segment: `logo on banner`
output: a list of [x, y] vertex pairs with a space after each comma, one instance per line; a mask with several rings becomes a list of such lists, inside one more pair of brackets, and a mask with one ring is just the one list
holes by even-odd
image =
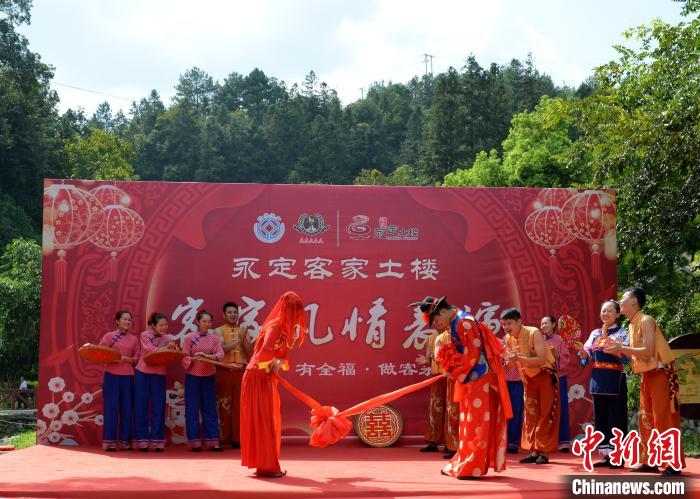
[[400, 227], [394, 224], [388, 224], [388, 217], [379, 217], [379, 227], [374, 229], [374, 238], [385, 240], [419, 240], [419, 229], [415, 227]]
[[259, 240], [265, 243], [274, 243], [278, 241], [283, 237], [285, 230], [285, 226], [281, 218], [273, 213], [265, 213], [258, 217], [257, 221], [254, 225], [254, 233]]
[[369, 224], [369, 218], [365, 215], [357, 215], [352, 217], [352, 222], [346, 226], [346, 231], [351, 239], [356, 240], [365, 240], [371, 237], [372, 230]]
[[300, 215], [300, 216], [296, 225], [294, 225], [294, 229], [307, 237], [300, 238], [299, 243], [305, 243], [318, 244], [323, 243], [323, 239], [318, 236], [330, 229], [330, 226], [325, 223], [323, 216], [318, 213], [311, 215], [304, 213]]

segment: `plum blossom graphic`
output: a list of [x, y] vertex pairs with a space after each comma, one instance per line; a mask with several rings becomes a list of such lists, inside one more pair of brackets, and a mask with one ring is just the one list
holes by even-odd
[[72, 426], [78, 423], [79, 419], [80, 419], [78, 413], [74, 410], [68, 410], [63, 413], [61, 421], [65, 424], [69, 426]]
[[45, 421], [41, 420], [37, 420], [36, 428], [37, 434], [41, 435], [45, 433], [47, 429], [47, 426]]
[[42, 410], [42, 414], [47, 418], [53, 419], [59, 414], [60, 410], [57, 404], [53, 403], [49, 403], [45, 404]]
[[48, 383], [48, 387], [51, 392], [56, 393], [61, 392], [65, 387], [65, 381], [60, 377], [55, 377], [50, 379]]
[[585, 390], [583, 386], [579, 384], [573, 384], [569, 389], [568, 393], [569, 403], [573, 402], [575, 400], [582, 399], [592, 403], [592, 400], [586, 397], [585, 396]]
[[85, 392], [77, 396], [75, 391], [64, 391], [66, 387], [65, 379], [59, 377], [52, 377], [46, 385], [51, 393], [51, 400], [42, 407], [41, 413], [45, 419], [37, 419], [36, 427], [38, 443], [45, 444], [76, 445], [75, 435], [68, 433], [73, 428], [89, 423], [99, 426], [103, 425], [103, 416], [96, 414], [97, 410], [86, 407], [93, 403], [96, 395], [101, 394], [101, 389], [94, 392]]

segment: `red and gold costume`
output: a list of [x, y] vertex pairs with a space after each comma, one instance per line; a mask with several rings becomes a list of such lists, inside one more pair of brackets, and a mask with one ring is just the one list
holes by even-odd
[[[633, 373], [642, 375], [640, 386], [639, 430], [641, 439], [640, 462], [647, 465], [649, 455], [647, 444], [654, 428], [661, 433], [672, 428], [681, 428], [680, 413], [679, 381], [674, 362], [675, 358], [658, 325], [653, 318], [640, 311], [635, 314], [630, 323], [629, 330], [630, 346], [634, 348], [644, 347], [641, 321], [646, 318], [654, 322], [655, 328], [654, 338], [655, 351], [653, 356], [649, 359], [643, 359], [632, 355], [632, 369]], [[680, 453], [682, 467], [686, 467], [682, 449]]]
[[489, 467], [500, 473], [505, 469], [505, 456], [507, 444], [507, 420], [513, 416], [501, 359], [504, 352], [502, 344], [487, 326], [476, 321], [471, 315], [455, 309], [448, 332], [451, 341], [445, 344], [439, 349], [437, 357], [442, 367], [455, 380], [454, 401], [459, 401], [459, 443], [457, 452], [442, 472], [455, 477], [479, 477], [487, 474]]
[[[527, 451], [547, 454], [557, 450], [559, 433], [559, 423], [560, 411], [558, 378], [555, 368], [555, 359], [553, 351], [545, 342], [546, 358], [545, 365], [541, 367], [528, 367], [521, 362], [516, 361], [525, 389], [525, 407], [521, 447]], [[521, 331], [517, 338], [511, 335], [506, 335], [506, 344], [509, 351], [522, 353], [530, 357], [535, 357], [534, 339], [537, 329], [533, 327], [521, 326]]]
[[242, 382], [247, 360], [244, 347], [245, 337], [239, 326], [232, 326], [225, 324], [215, 330], [215, 334], [222, 338], [223, 345], [237, 341], [241, 341], [238, 345], [224, 354], [223, 362], [234, 365], [234, 369], [216, 369], [216, 379], [217, 403], [219, 418], [220, 440], [222, 445], [234, 445], [240, 442], [240, 406]]
[[243, 380], [241, 403], [241, 458], [243, 466], [257, 469], [256, 474], [281, 473], [279, 461], [281, 442], [281, 425], [280, 404], [277, 379], [272, 376], [275, 366], [279, 365], [284, 369], [288, 368], [287, 351], [302, 344], [306, 334], [304, 308], [299, 296], [292, 292], [287, 292], [279, 300], [263, 324], [256, 342], [253, 353], [244, 375]]
[[[424, 438], [426, 442], [438, 445], [444, 443], [448, 450], [455, 451], [458, 444], [459, 414], [459, 404], [453, 402], [454, 380], [450, 378], [443, 378], [430, 386], [429, 411]], [[436, 331], [428, 339], [426, 347], [426, 357], [430, 363], [431, 375], [441, 375], [443, 371], [435, 357], [436, 345], [449, 342], [449, 332], [441, 333]]]

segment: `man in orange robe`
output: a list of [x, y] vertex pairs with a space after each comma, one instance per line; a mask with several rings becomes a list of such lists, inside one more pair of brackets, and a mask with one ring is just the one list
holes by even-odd
[[[638, 472], [658, 472], [657, 467], [649, 464], [649, 456], [648, 441], [655, 428], [660, 434], [674, 427], [680, 431], [680, 410], [679, 381], [675, 364], [675, 358], [657, 323], [651, 316], [644, 314], [642, 310], [646, 301], [646, 293], [640, 288], [633, 287], [625, 290], [620, 304], [621, 312], [630, 320], [629, 331], [630, 346], [624, 346], [620, 341], [612, 341], [605, 352], [617, 355], [621, 353], [632, 357], [632, 371], [636, 374], [641, 373], [639, 419], [639, 431], [641, 439], [640, 452], [641, 464], [631, 470]], [[679, 455], [678, 470], [669, 465], [663, 470], [662, 475], [680, 475], [685, 463], [682, 445], [678, 442], [678, 448], [674, 449]]]
[[[419, 452], [438, 452], [438, 445], [445, 444], [445, 453], [444, 458], [449, 459], [453, 457], [458, 445], [459, 413], [459, 404], [453, 402], [454, 382], [451, 378], [444, 378], [430, 386], [428, 417], [424, 439], [428, 443]], [[439, 375], [444, 373], [435, 357], [436, 346], [449, 341], [449, 332], [441, 332], [437, 331], [430, 335], [426, 344], [426, 355], [419, 355], [416, 360], [419, 364], [430, 365], [431, 375]]]
[[517, 308], [508, 308], [501, 315], [501, 323], [506, 334], [505, 342], [508, 353], [507, 360], [517, 366], [524, 384], [525, 394], [525, 406], [521, 445], [523, 449], [530, 451], [529, 455], [519, 461], [522, 463], [548, 464], [548, 454], [557, 450], [558, 442], [558, 434], [560, 410], [558, 396], [559, 392], [554, 353], [546, 342], [542, 333], [536, 328], [523, 325], [520, 312]]
[[503, 348], [500, 342], [486, 325], [478, 322], [470, 315], [449, 305], [445, 299], [428, 296], [414, 305], [420, 306], [427, 324], [439, 330], [447, 329], [450, 339], [439, 347], [436, 356], [441, 366], [455, 381], [454, 400], [459, 402], [459, 442], [457, 452], [448, 464], [441, 470], [442, 474], [461, 479], [478, 478], [487, 474], [489, 467], [498, 472], [505, 470], [505, 456], [507, 444], [507, 421], [512, 415], [506, 382], [502, 365]]
[[263, 324], [255, 344], [254, 350], [244, 375], [241, 402], [241, 465], [256, 469], [256, 476], [275, 478], [283, 476], [287, 473], [281, 470], [279, 459], [281, 447], [281, 425], [280, 402], [277, 381], [272, 375], [279, 368], [288, 370], [287, 354], [289, 350], [302, 344], [307, 333], [304, 306], [299, 296], [292, 292], [287, 292], [278, 301]]
[[213, 332], [221, 338], [224, 355], [223, 361], [233, 366], [232, 370], [220, 368], [216, 370], [216, 385], [220, 432], [220, 442], [222, 446], [240, 447], [240, 405], [242, 382], [243, 376], [247, 362], [245, 351], [245, 332], [238, 326], [239, 308], [235, 302], [227, 302], [223, 307], [223, 311], [225, 323]]

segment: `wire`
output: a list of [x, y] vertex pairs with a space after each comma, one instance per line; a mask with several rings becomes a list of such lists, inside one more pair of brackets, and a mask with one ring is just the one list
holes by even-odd
[[52, 81], [53, 84], [65, 87], [87, 92], [100, 95], [106, 96], [131, 102], [138, 101], [138, 99], [127, 98], [89, 89], [72, 85], [62, 83], [54, 81]]

